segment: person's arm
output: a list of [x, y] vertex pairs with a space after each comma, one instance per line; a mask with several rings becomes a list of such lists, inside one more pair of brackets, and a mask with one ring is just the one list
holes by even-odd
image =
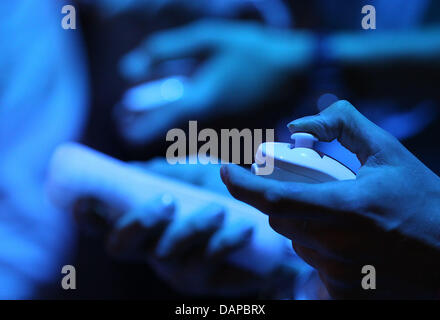
[[322, 54], [326, 55], [329, 61], [342, 65], [353, 65], [382, 64], [402, 60], [408, 60], [422, 62], [439, 61], [440, 47], [440, 26], [432, 26], [423, 29], [392, 31], [365, 31], [353, 33], [343, 33], [331, 34], [323, 40], [323, 50], [327, 50]]

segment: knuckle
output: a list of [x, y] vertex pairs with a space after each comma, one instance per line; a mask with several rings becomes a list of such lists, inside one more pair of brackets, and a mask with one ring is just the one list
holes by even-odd
[[331, 124], [329, 122], [327, 118], [324, 114], [318, 114], [314, 119], [314, 121], [312, 125], [312, 129], [314, 133], [318, 135], [321, 139], [325, 140], [325, 137], [331, 136], [330, 133]]
[[356, 110], [355, 108], [349, 101], [345, 100], [340, 100], [333, 104], [332, 109], [333, 107], [335, 112], [336, 111], [345, 114], [354, 112]]
[[340, 126], [345, 123], [348, 123], [353, 116], [357, 111], [353, 105], [349, 102], [346, 100], [339, 100], [339, 101], [335, 103], [332, 107], [333, 118], [336, 119], [338, 126]]
[[268, 190], [264, 192], [264, 199], [267, 204], [267, 209], [272, 211], [276, 211], [277, 210], [284, 205], [287, 199], [286, 200], [286, 196], [287, 192], [283, 189], [285, 188], [279, 188], [281, 189], [272, 190]]

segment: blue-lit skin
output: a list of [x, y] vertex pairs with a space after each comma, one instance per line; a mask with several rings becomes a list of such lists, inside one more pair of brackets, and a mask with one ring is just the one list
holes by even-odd
[[[10, 8], [1, 12], [8, 15], [2, 20], [6, 25], [12, 21], [24, 28], [14, 29], [14, 38], [9, 42], [10, 48], [1, 52], [3, 56], [0, 60], [7, 82], [2, 84], [0, 118], [0, 161], [1, 191], [6, 197], [0, 199], [1, 212], [6, 214], [0, 222], [0, 298], [31, 298], [37, 296], [36, 287], [59, 279], [61, 266], [72, 262], [69, 255], [74, 247], [73, 223], [68, 213], [57, 210], [49, 203], [44, 190], [44, 175], [51, 153], [59, 143], [77, 138], [85, 121], [88, 82], [81, 59], [85, 59], [78, 48], [77, 33], [68, 33], [60, 28], [57, 4], [40, 5], [37, 11], [31, 3], [18, 2], [1, 4]], [[257, 279], [249, 277], [249, 285], [220, 281], [221, 288], [206, 288], [215, 279], [221, 279], [222, 274], [212, 274], [198, 278], [194, 269], [186, 269], [187, 282], [193, 279], [198, 281], [182, 287], [187, 293], [190, 289], [203, 295], [208, 290], [235, 295], [251, 290], [257, 286]], [[227, 244], [232, 252], [241, 242], [239, 230], [248, 230], [245, 225], [240, 225], [235, 229], [222, 228], [222, 237], [216, 237], [217, 241], [225, 240], [214, 245], [214, 252], [223, 250]], [[154, 266], [159, 274], [166, 273], [166, 279], [175, 279], [182, 269], [183, 259]], [[182, 90], [174, 80], [164, 86], [163, 94], [166, 99], [177, 99]], [[18, 8], [20, 13], [27, 12], [26, 21], [39, 21], [38, 27], [29, 27], [20, 20], [24, 16], [17, 14], [20, 19], [14, 21], [15, 15], [9, 13]], [[201, 270], [215, 260], [206, 262], [201, 258], [193, 260], [193, 267]], [[0, 28], [4, 40], [11, 37], [10, 28]], [[203, 213], [199, 212], [192, 218], [202, 222]], [[151, 204], [151, 212], [157, 206], [158, 201]], [[221, 253], [214, 262], [221, 264]], [[209, 223], [209, 209], [206, 214], [206, 222]], [[180, 281], [171, 284], [178, 286]], [[204, 242], [195, 243], [202, 246]], [[147, 207], [144, 212], [150, 212]], [[174, 244], [179, 247], [179, 242]]]
[[[289, 250], [289, 245], [283, 237], [272, 243], [280, 247], [272, 250], [284, 253], [273, 258], [273, 265], [283, 269], [283, 273], [267, 271], [263, 272], [256, 266], [254, 271], [240, 267], [232, 263], [230, 258], [232, 254], [238, 259], [246, 259], [246, 246], [252, 238], [257, 222], [269, 235], [273, 232], [263, 219], [254, 223], [252, 219], [241, 220], [231, 223], [226, 221], [234, 212], [225, 212], [220, 204], [208, 204], [200, 210], [195, 211], [184, 217], [175, 214], [171, 189], [170, 194], [151, 201], [138, 209], [120, 214], [115, 222], [110, 223], [109, 230], [105, 230], [107, 239], [106, 246], [109, 253], [116, 258], [140, 261], [147, 261], [157, 274], [172, 287], [185, 294], [201, 296], [205, 295], [231, 297], [258, 293], [263, 283], [272, 288], [279, 298], [292, 298], [295, 283], [294, 278], [301, 274], [309, 274], [313, 270]], [[147, 171], [174, 178], [229, 196], [228, 192], [220, 179], [218, 165], [171, 166], [163, 159], [157, 159], [148, 162], [136, 164]], [[96, 203], [80, 200], [82, 210], [74, 212], [79, 217], [97, 215]], [[80, 224], [82, 228], [93, 229], [94, 225]], [[76, 218], [77, 221], [92, 221], [97, 219]], [[277, 287], [283, 282], [283, 288]]]
[[183, 84], [181, 80], [177, 78], [172, 78], [165, 80], [162, 84], [160, 90], [163, 99], [169, 102], [177, 101], [183, 97], [185, 89]]
[[[27, 12], [26, 17], [11, 15], [24, 1], [4, 1], [1, 5], [3, 14], [0, 31], [5, 44], [1, 52], [2, 78], [0, 97], [0, 148], [1, 174], [0, 189], [7, 197], [0, 200], [1, 212], [9, 213], [0, 223], [0, 234], [3, 246], [0, 252], [0, 269], [1, 297], [13, 298], [30, 296], [37, 283], [44, 283], [54, 275], [59, 276], [58, 264], [64, 253], [68, 253], [71, 244], [70, 231], [71, 225], [68, 216], [55, 210], [44, 198], [42, 177], [51, 151], [60, 142], [74, 138], [78, 135], [83, 118], [86, 82], [83, 72], [83, 66], [78, 62], [82, 57], [73, 49], [76, 44], [76, 33], [62, 33], [62, 37], [52, 34], [52, 30], [63, 32], [59, 27], [59, 3], [44, 2], [37, 7], [32, 3], [26, 4], [27, 10], [16, 10], [20, 13]], [[372, 37], [365, 38], [350, 34], [334, 35], [331, 42], [339, 55], [333, 58], [341, 64], [347, 63], [356, 64], [391, 62], [408, 54], [414, 61], [428, 61], [438, 56], [439, 29], [433, 28], [426, 31], [411, 32], [410, 36], [398, 32], [381, 35], [376, 31]], [[223, 53], [223, 49], [210, 62], [215, 66], [225, 66], [219, 58]], [[240, 68], [251, 65], [253, 69], [257, 64], [243, 64], [241, 60], [230, 64], [239, 67], [234, 69], [239, 74]], [[167, 113], [153, 118], [154, 123], [166, 122]], [[194, 114], [182, 113], [181, 121], [193, 119]], [[400, 119], [391, 123], [391, 127], [399, 127]], [[234, 56], [249, 58], [248, 52]], [[247, 93], [238, 93], [239, 98], [247, 98]], [[115, 6], [124, 1], [113, 1], [110, 5]], [[228, 96], [230, 90], [223, 90], [222, 95]], [[208, 62], [205, 72], [206, 76], [211, 66]], [[148, 63], [139, 76], [148, 71]], [[403, 10], [399, 10], [398, 19], [402, 16]], [[246, 89], [247, 85], [243, 83], [240, 87]], [[15, 29], [11, 34], [10, 25]], [[243, 33], [243, 39], [249, 34]], [[60, 38], [67, 40], [60, 43]], [[392, 42], [396, 47], [390, 48]], [[231, 79], [225, 76], [226, 82]]]
[[59, 143], [77, 138], [86, 115], [87, 85], [79, 42], [75, 33], [66, 34], [60, 26], [60, 14], [61, 2], [43, 1], [36, 6], [34, 1], [18, 1], [1, 1], [0, 6], [0, 37], [2, 41], [2, 48], [0, 52], [0, 68], [2, 72], [0, 85], [0, 299], [26, 299], [38, 296], [37, 288], [48, 284], [59, 277], [61, 266], [70, 261], [74, 240], [71, 217], [67, 214], [56, 209], [50, 204], [46, 196], [44, 186], [45, 173], [51, 153]]
[[[212, 54], [208, 60], [189, 81], [189, 86], [182, 98], [153, 113], [149, 112], [140, 115], [130, 123], [129, 134], [125, 135], [128, 141], [141, 144], [152, 143], [163, 136], [169, 129], [180, 125], [183, 121], [210, 118], [252, 110], [260, 102], [265, 99], [290, 76], [311, 62], [313, 46], [313, 40], [308, 33], [299, 33], [292, 34], [286, 31], [265, 28], [258, 24], [205, 20], [178, 29], [165, 31], [154, 35], [138, 49], [128, 54], [129, 59], [139, 65], [144, 65], [141, 61], [147, 59], [152, 68], [164, 61], [195, 55], [206, 50], [213, 50]], [[139, 80], [140, 69], [133, 74], [132, 80]], [[130, 75], [127, 68], [121, 70], [124, 76]], [[122, 68], [128, 63], [121, 63]]]
[[[133, 80], [137, 81], [143, 72], [145, 78], [159, 64], [164, 61], [186, 57], [195, 57], [201, 52], [211, 51], [210, 58], [201, 66], [191, 80], [192, 89], [187, 91], [185, 97], [169, 106], [174, 110], [171, 114], [166, 108], [152, 118], [161, 124], [150, 126], [152, 116], [147, 113], [131, 123], [131, 135], [126, 139], [145, 144], [153, 142], [156, 137], [161, 137], [171, 128], [179, 126], [188, 119], [215, 118], [221, 115], [236, 114], [247, 112], [263, 101], [278, 93], [277, 91], [285, 80], [303, 72], [307, 72], [313, 64], [317, 41], [314, 33], [305, 31], [283, 31], [254, 24], [214, 20], [203, 20], [180, 28], [158, 32], [150, 37], [128, 56], [136, 57], [137, 61], [148, 60], [150, 69], [137, 70], [133, 75]], [[413, 63], [424, 63], [436, 60], [440, 50], [440, 28], [435, 25], [423, 28], [401, 28], [378, 30], [370, 32], [330, 32], [324, 41], [329, 60], [340, 66], [362, 66], [386, 64], [410, 59]], [[126, 69], [120, 70], [125, 76], [129, 75]]]
[[[182, 98], [186, 89], [187, 79], [183, 77], [171, 77], [153, 81], [147, 82], [133, 88], [132, 88], [125, 93], [120, 103], [120, 107], [127, 111], [138, 112], [146, 112], [162, 107], [167, 107], [170, 102], [176, 101]], [[115, 113], [115, 119], [120, 124], [124, 124], [124, 119], [121, 119], [121, 116], [127, 115], [123, 113], [121, 114]]]
[[[258, 177], [234, 165], [221, 167], [222, 179], [233, 196], [259, 209], [269, 215], [269, 224], [278, 232], [291, 239], [295, 251], [308, 263], [317, 269], [332, 298], [438, 298], [440, 258], [439, 240], [440, 236], [440, 179], [413, 155], [395, 138], [368, 120], [346, 101], [338, 101], [318, 115], [301, 118], [288, 124], [291, 132], [310, 132], [323, 141], [337, 139], [347, 148], [357, 155], [362, 165], [355, 180], [317, 184], [285, 183]], [[374, 265], [378, 276], [376, 290], [363, 290], [360, 284], [363, 265]]]
[[[329, 33], [328, 42], [331, 60], [341, 66], [367, 66], [371, 64], [393, 63], [403, 58], [409, 58], [414, 62], [420, 62], [424, 63], [428, 60], [434, 60], [439, 51], [439, 27], [420, 29], [415, 28], [420, 22], [426, 1], [392, 1], [394, 5], [388, 4], [384, 1], [378, 1], [374, 3], [379, 6], [380, 29], [369, 34], [365, 32], [359, 32], [361, 15], [356, 16], [356, 21], [349, 26], [357, 29], [353, 32], [339, 32]], [[236, 23], [236, 29], [228, 33], [228, 29], [223, 29], [221, 22], [216, 28], [222, 36], [216, 37], [217, 33], [203, 27], [203, 23], [199, 23], [199, 28], [195, 25], [180, 29], [161, 32], [145, 42], [140, 49], [133, 52], [138, 55], [139, 59], [149, 59], [154, 55], [155, 49], [149, 50], [150, 41], [154, 43], [156, 38], [164, 40], [160, 45], [166, 53], [165, 57], [157, 60], [167, 59], [168, 54], [174, 59], [181, 56], [196, 55], [200, 47], [197, 42], [193, 45], [191, 39], [199, 34], [203, 34], [206, 39], [206, 47], [210, 49], [214, 48], [214, 55], [202, 69], [206, 77], [203, 81], [208, 89], [215, 93], [217, 89], [222, 93], [216, 102], [215, 97], [211, 105], [219, 104], [219, 108], [213, 108], [207, 115], [214, 117], [228, 107], [231, 99], [243, 102], [244, 108], [233, 108], [238, 112], [245, 112], [246, 108], [248, 95], [247, 88], [254, 89], [252, 85], [248, 86], [243, 83], [239, 83], [240, 93], [235, 92], [236, 83], [234, 77], [240, 80], [246, 80], [241, 74], [237, 77], [233, 68], [225, 68], [218, 56], [225, 56], [229, 53], [228, 38], [234, 38], [233, 34], [241, 30], [240, 26]], [[201, 115], [195, 107], [193, 112], [183, 112], [172, 119], [167, 117], [175, 117], [164, 111], [162, 117], [158, 113], [154, 120], [164, 119], [157, 135], [162, 136], [167, 127], [173, 127], [181, 120], [196, 119]], [[245, 74], [249, 68], [259, 68], [259, 63], [249, 64], [249, 59], [255, 51], [264, 50], [253, 47], [247, 52], [243, 48], [243, 54], [231, 55], [231, 59], [236, 59], [236, 62], [230, 64], [240, 66], [237, 70]], [[139, 118], [139, 122], [134, 124], [133, 129], [140, 142], [149, 143], [153, 141], [151, 129], [157, 129], [147, 125], [148, 121], [147, 116]], [[326, 18], [333, 21], [335, 26], [345, 24], [348, 14], [345, 5], [333, 6], [332, 11], [323, 10]], [[384, 7], [400, 6], [404, 4], [404, 9], [398, 11], [398, 14], [383, 16]], [[216, 73], [218, 69], [222, 69], [223, 81], [216, 84], [210, 80], [216, 77], [208, 72]], [[184, 39], [188, 50], [172, 49], [175, 42], [179, 43], [179, 39]], [[414, 128], [420, 129], [423, 122], [418, 117], [407, 122]], [[395, 125], [388, 121], [382, 123], [387, 130], [399, 128]], [[358, 169], [360, 163], [355, 159], [351, 159], [350, 167]], [[269, 72], [264, 80], [260, 78], [260, 82], [273, 81]], [[327, 7], [333, 5], [325, 0], [320, 2]], [[357, 8], [358, 3], [353, 0], [353, 7]], [[403, 130], [390, 130], [394, 133], [399, 133]], [[269, 44], [262, 42], [261, 47]], [[310, 64], [305, 63], [306, 70]], [[416, 5], [416, 10], [410, 9]], [[247, 42], [242, 40], [243, 46]], [[146, 77], [150, 72], [145, 72]], [[173, 107], [180, 106], [176, 103]], [[229, 71], [230, 77], [226, 76]], [[232, 44], [231, 48], [236, 49]], [[207, 85], [213, 83], [211, 87]]]

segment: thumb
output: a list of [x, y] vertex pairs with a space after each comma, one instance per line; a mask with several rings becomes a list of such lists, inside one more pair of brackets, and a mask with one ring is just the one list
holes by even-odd
[[292, 133], [297, 132], [306, 132], [315, 135], [319, 140], [327, 142], [336, 139], [346, 148], [357, 155], [361, 163], [365, 164], [369, 157], [376, 155], [384, 150], [389, 150], [388, 146], [392, 146], [397, 141], [394, 137], [376, 125], [365, 117], [351, 104], [347, 101], [343, 100], [339, 100], [318, 114], [317, 115], [304, 117], [293, 121], [288, 124], [288, 128]]

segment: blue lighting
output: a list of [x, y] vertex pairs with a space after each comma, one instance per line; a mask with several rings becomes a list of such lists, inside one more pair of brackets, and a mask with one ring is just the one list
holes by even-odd
[[181, 79], [177, 78], [169, 78], [162, 83], [160, 88], [161, 94], [164, 100], [171, 101], [169, 102], [178, 100], [182, 98], [184, 93], [184, 85]]

